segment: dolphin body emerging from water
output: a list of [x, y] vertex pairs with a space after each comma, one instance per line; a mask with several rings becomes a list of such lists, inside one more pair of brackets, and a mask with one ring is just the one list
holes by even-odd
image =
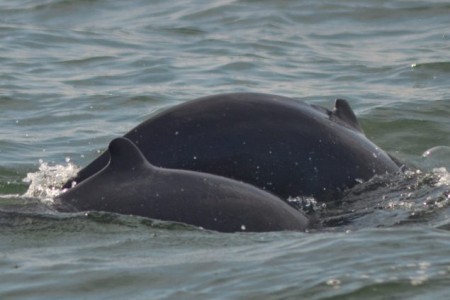
[[110, 144], [108, 149], [110, 161], [103, 169], [60, 195], [55, 200], [55, 206], [60, 211], [102, 211], [134, 215], [167, 221], [181, 222], [211, 230], [223, 232], [236, 232], [240, 231], [255, 232], [278, 231], [286, 230], [305, 231], [309, 220], [301, 213], [280, 199], [262, 190], [247, 184], [219, 176], [192, 171], [158, 168], [149, 163], [138, 148], [129, 139], [121, 137], [113, 140]]
[[[219, 175], [247, 183], [267, 191], [285, 200], [290, 197], [314, 197], [317, 201], [325, 202], [338, 199], [342, 191], [374, 176], [399, 171], [399, 165], [384, 151], [367, 139], [347, 101], [338, 99], [333, 110], [308, 104], [291, 98], [267, 94], [251, 93], [232, 93], [209, 96], [183, 103], [157, 113], [124, 135], [140, 148], [140, 150], [149, 162], [156, 166], [196, 171]], [[106, 166], [110, 158], [110, 151], [108, 150], [101, 155], [78, 173], [76, 177], [66, 183], [65, 188], [71, 188], [73, 181], [80, 183]]]

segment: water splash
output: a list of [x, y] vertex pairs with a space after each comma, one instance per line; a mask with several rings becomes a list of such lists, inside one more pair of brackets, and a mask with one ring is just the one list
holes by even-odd
[[433, 174], [435, 174], [438, 178], [438, 180], [436, 184], [437, 187], [442, 186], [450, 186], [450, 174], [447, 170], [446, 168], [442, 167], [441, 168], [437, 168], [433, 169]]
[[326, 209], [326, 204], [324, 203], [318, 203], [316, 199], [312, 197], [308, 197], [299, 196], [295, 197], [289, 197], [287, 200], [288, 203], [295, 208], [302, 211], [307, 214], [312, 214], [310, 213], [318, 212], [324, 209]]
[[334, 205], [327, 203], [327, 209], [320, 212], [325, 227], [331, 227], [343, 229], [355, 229], [367, 227], [385, 227], [415, 223], [427, 223], [433, 225], [450, 224], [450, 219], [445, 216], [450, 209], [450, 173], [444, 168], [436, 168], [432, 171], [408, 170], [401, 173], [375, 177], [368, 181], [358, 185], [344, 193], [343, 197]]
[[53, 198], [60, 194], [63, 190], [61, 188], [66, 181], [72, 177], [75, 176], [79, 169], [80, 168], [70, 162], [70, 158], [66, 158], [66, 165], [50, 165], [42, 160], [39, 160], [39, 167], [38, 171], [28, 173], [26, 177], [23, 181], [31, 184], [23, 196], [37, 198], [41, 199], [42, 202], [53, 203]]
[[426, 168], [430, 169], [437, 168], [446, 168], [448, 171], [450, 168], [450, 147], [448, 146], [436, 146], [434, 147], [429, 149], [425, 151], [422, 155], [422, 162]]

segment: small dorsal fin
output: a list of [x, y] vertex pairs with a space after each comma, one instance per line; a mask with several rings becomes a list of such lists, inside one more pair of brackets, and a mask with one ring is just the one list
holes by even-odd
[[347, 101], [343, 99], [336, 99], [335, 104], [334, 110], [330, 112], [330, 119], [352, 129], [353, 129], [362, 133], [364, 133], [352, 109]]
[[113, 168], [117, 170], [134, 170], [137, 168], [150, 165], [138, 147], [130, 140], [124, 137], [120, 137], [111, 141], [108, 148], [110, 155], [110, 161], [108, 167]]

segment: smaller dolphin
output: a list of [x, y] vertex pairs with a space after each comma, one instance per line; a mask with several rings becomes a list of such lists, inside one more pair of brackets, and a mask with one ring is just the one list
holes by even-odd
[[206, 229], [223, 232], [235, 232], [242, 231], [257, 232], [291, 230], [303, 231], [307, 228], [308, 220], [303, 214], [271, 194], [250, 185], [223, 177], [204, 173], [183, 170], [159, 168], [150, 164], [135, 144], [128, 139], [121, 137], [113, 140], [109, 145], [110, 161], [103, 169], [59, 196], [55, 200], [56, 208], [61, 211], [83, 211], [94, 210], [142, 216], [160, 220], [180, 222], [197, 226]]

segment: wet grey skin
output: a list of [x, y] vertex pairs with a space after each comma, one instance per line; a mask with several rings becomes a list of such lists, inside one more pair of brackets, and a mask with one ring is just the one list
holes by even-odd
[[57, 210], [66, 212], [81, 211], [101, 211], [140, 216], [167, 221], [180, 222], [219, 232], [237, 232], [241, 231], [252, 232], [285, 231], [306, 231], [308, 224], [308, 219], [300, 212], [290, 206], [282, 200], [266, 192], [247, 184], [219, 176], [191, 171], [161, 168], [155, 167], [149, 163], [138, 148], [129, 139], [121, 137], [113, 140], [109, 145], [110, 161], [102, 170], [55, 198], [55, 206]]
[[[337, 99], [333, 110], [307, 104], [298, 100], [275, 95], [252, 93], [234, 93], [209, 96], [186, 102], [157, 113], [124, 135], [134, 142], [150, 162], [156, 166], [205, 172], [222, 176], [245, 182], [270, 192], [285, 200], [289, 197], [310, 196], [322, 202], [338, 199], [342, 191], [374, 176], [399, 171], [399, 165], [391, 159], [389, 155], [369, 140], [364, 134], [353, 112], [346, 100]], [[78, 173], [76, 177], [66, 183], [65, 187], [71, 187], [72, 181], [81, 182], [103, 168], [109, 161], [109, 150], [105, 152]]]

